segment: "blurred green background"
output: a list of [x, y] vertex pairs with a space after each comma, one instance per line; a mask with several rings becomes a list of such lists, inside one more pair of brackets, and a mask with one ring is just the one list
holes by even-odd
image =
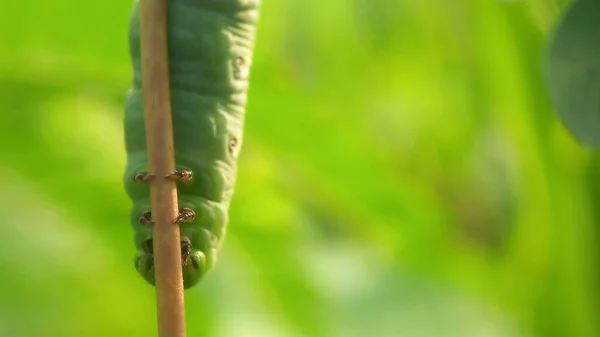
[[[189, 336], [254, 337], [454, 336], [459, 337], [557, 336], [600, 337], [599, 212], [594, 209], [600, 198], [600, 159], [576, 143], [559, 123], [549, 105], [541, 75], [542, 55], [550, 29], [568, 1], [418, 0], [264, 0], [259, 25], [247, 115], [246, 131], [228, 235], [215, 268], [203, 283], [186, 293]], [[156, 336], [155, 292], [133, 269], [133, 234], [128, 222], [129, 203], [121, 182], [125, 161], [122, 124], [124, 95], [131, 82], [126, 30], [132, 1], [31, 0], [2, 2], [0, 26], [0, 258], [0, 337]]]

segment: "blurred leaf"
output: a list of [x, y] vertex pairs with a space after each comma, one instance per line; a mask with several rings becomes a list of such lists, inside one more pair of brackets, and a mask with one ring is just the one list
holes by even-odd
[[600, 4], [592, 0], [575, 0], [565, 12], [555, 30], [548, 53], [547, 77], [551, 97], [554, 103], [558, 114], [569, 130], [579, 141], [588, 146], [594, 146], [600, 143], [598, 132], [600, 128], [600, 98], [598, 94], [600, 90], [600, 47], [596, 33], [600, 30]]

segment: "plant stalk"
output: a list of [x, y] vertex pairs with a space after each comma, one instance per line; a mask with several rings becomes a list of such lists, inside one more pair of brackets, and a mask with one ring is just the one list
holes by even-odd
[[155, 174], [155, 178], [150, 181], [152, 215], [154, 222], [153, 237], [154, 261], [156, 282], [158, 337], [186, 337], [185, 314], [179, 227], [173, 223], [178, 214], [177, 186], [175, 182], [165, 178], [175, 170], [172, 119], [171, 113], [167, 39], [167, 0], [140, 0], [140, 20], [142, 60], [142, 86], [144, 102], [145, 125], [149, 166], [149, 171]]

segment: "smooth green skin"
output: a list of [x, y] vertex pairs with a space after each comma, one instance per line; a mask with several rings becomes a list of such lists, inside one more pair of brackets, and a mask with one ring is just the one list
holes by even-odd
[[552, 35], [547, 53], [546, 72], [550, 99], [557, 113], [563, 124], [574, 137], [582, 144], [590, 147], [600, 145], [600, 39], [598, 35], [600, 31], [600, 0], [575, 0], [564, 13], [556, 26]]
[[[183, 265], [184, 288], [188, 289], [199, 282], [205, 274], [211, 270], [216, 260], [216, 252], [226, 233], [229, 206], [234, 190], [237, 169], [236, 162], [242, 142], [244, 117], [247, 96], [249, 69], [251, 65], [256, 23], [258, 18], [260, 0], [169, 0], [168, 33], [172, 113], [174, 130], [175, 159], [177, 168], [192, 169], [193, 177], [191, 183], [178, 185], [179, 208], [189, 207], [197, 214], [193, 222], [180, 225], [181, 236], [189, 238], [192, 244], [191, 259], [195, 259], [200, 268], [195, 268], [191, 261]], [[127, 94], [125, 106], [125, 143], [127, 155], [127, 164], [124, 176], [125, 189], [133, 204], [130, 219], [135, 235], [134, 242], [138, 250], [135, 260], [136, 269], [149, 283], [154, 284], [154, 269], [150, 268], [153, 258], [142, 249], [142, 243], [152, 236], [152, 226], [138, 223], [139, 215], [150, 210], [149, 184], [134, 183], [134, 175], [148, 170], [148, 165], [141, 85], [141, 70], [138, 2], [135, 2], [130, 23], [129, 40], [134, 72], [133, 87]]]

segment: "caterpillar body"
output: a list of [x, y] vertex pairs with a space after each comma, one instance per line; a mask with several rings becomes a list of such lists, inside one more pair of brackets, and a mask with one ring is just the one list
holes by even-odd
[[[224, 239], [228, 222], [228, 212], [235, 185], [237, 168], [236, 162], [241, 147], [250, 67], [252, 59], [260, 0], [168, 0], [167, 32], [171, 99], [176, 170], [169, 177], [177, 181], [179, 215], [176, 221], [180, 227], [184, 288], [191, 288], [214, 266], [218, 247]], [[155, 284], [152, 244], [152, 222], [149, 181], [152, 176], [148, 169], [141, 72], [139, 3], [135, 1], [129, 25], [129, 40], [133, 74], [132, 88], [126, 94], [124, 120], [127, 161], [124, 176], [125, 189], [132, 202], [130, 221], [134, 231], [134, 240], [137, 251], [134, 262], [137, 270], [147, 282]]]

